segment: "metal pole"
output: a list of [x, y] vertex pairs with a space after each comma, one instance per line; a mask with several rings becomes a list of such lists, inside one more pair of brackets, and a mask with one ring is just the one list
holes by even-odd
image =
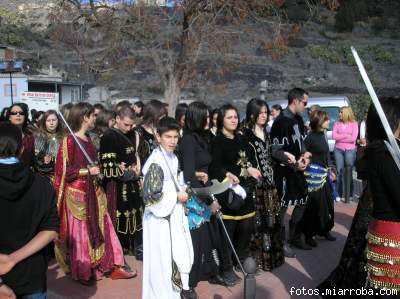
[[10, 80], [10, 89], [11, 95], [10, 93], [11, 99], [11, 105], [13, 105], [13, 92], [12, 77], [12, 72], [9, 72]]
[[248, 257], [245, 262], [245, 268], [239, 258], [232, 242], [230, 238], [227, 230], [224, 224], [222, 212], [218, 211], [216, 214], [216, 216], [220, 221], [222, 227], [236, 260], [243, 274], [244, 278], [244, 299], [255, 299], [256, 291], [256, 278], [255, 280], [256, 265], [254, 261], [251, 257]]

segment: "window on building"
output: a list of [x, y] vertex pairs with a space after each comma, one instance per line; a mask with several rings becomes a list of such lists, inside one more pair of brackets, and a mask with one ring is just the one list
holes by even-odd
[[[4, 84], [4, 96], [9, 96], [7, 97], [11, 96], [11, 85], [9, 84]], [[16, 84], [12, 84], [12, 88], [13, 96], [17, 96], [17, 88]]]
[[77, 88], [71, 88], [71, 102], [78, 102], [80, 100], [79, 97], [79, 89]]

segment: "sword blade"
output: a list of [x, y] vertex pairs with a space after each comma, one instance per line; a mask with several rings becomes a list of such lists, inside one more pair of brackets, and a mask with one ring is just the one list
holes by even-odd
[[224, 181], [220, 182], [218, 180], [212, 179], [214, 180], [211, 180], [212, 185], [207, 187], [197, 188], [191, 188], [197, 195], [202, 196], [209, 196], [222, 193], [223, 192], [227, 190], [231, 184], [231, 183], [228, 179], [224, 179]]
[[389, 140], [390, 147], [389, 150], [397, 166], [400, 171], [400, 149], [388, 122], [384, 112], [377, 96], [370, 80], [367, 73], [356, 50], [352, 45], [351, 50], [354, 58], [356, 62], [361, 75], [369, 93], [373, 103], [376, 109]]
[[75, 142], [78, 146], [85, 157], [90, 166], [95, 164], [88, 154], [80, 142], [77, 138], [67, 122], [61, 112], [58, 112], [60, 117], [62, 120], [68, 131], [69, 131], [73, 138]]

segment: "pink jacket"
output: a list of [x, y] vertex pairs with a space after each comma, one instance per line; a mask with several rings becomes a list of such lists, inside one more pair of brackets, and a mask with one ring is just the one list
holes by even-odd
[[344, 150], [352, 150], [356, 148], [356, 142], [358, 135], [358, 131], [359, 131], [357, 122], [344, 123], [339, 121], [337, 121], [334, 125], [332, 133], [332, 137], [336, 142], [335, 146], [337, 149]]

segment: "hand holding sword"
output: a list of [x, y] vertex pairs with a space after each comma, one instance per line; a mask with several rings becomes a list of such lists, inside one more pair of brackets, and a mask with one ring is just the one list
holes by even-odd
[[74, 133], [62, 114], [63, 113], [58, 112], [59, 115], [65, 126], [69, 132], [83, 154], [88, 163], [88, 168], [87, 166], [90, 175], [95, 176], [96, 176], [101, 180], [103, 179], [103, 175], [100, 173], [100, 169], [97, 163], [91, 159], [89, 155], [84, 148]]

